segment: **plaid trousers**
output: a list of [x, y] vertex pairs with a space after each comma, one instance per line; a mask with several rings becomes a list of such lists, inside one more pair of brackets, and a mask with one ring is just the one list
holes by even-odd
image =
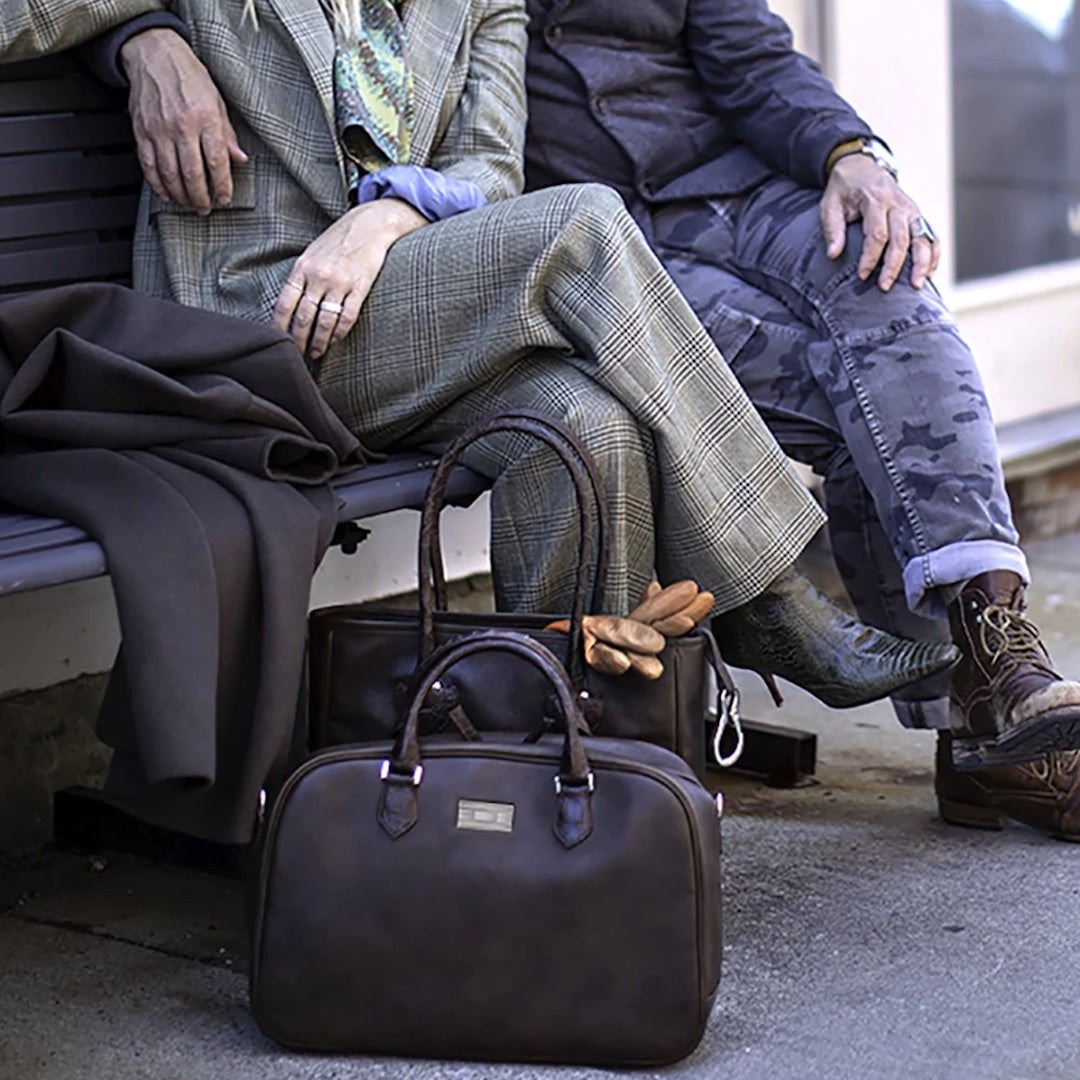
[[[665, 582], [691, 577], [717, 595], [717, 610], [727, 610], [755, 596], [792, 563], [824, 518], [615, 193], [596, 184], [554, 188], [499, 203], [423, 228], [395, 244], [353, 330], [314, 370], [320, 389], [343, 420], [373, 448], [443, 446], [472, 421], [507, 408], [530, 407], [557, 415], [583, 438], [605, 477], [611, 521], [611, 569], [606, 608], [629, 611], [654, 573]], [[554, 457], [516, 436], [489, 440], [468, 452], [467, 463], [492, 479], [492, 566], [498, 605], [505, 610], [561, 611], [568, 605], [578, 553], [572, 488]]]

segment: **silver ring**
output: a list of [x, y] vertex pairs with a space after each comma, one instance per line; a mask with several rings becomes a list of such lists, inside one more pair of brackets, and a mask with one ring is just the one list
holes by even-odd
[[342, 314], [344, 310], [343, 304], [324, 300], [319, 302], [319, 309], [338, 315]]
[[933, 244], [937, 242], [937, 238], [936, 234], [928, 222], [924, 217], [919, 216], [910, 224], [910, 235], [913, 240], [921, 237], [926, 239], [929, 243]]

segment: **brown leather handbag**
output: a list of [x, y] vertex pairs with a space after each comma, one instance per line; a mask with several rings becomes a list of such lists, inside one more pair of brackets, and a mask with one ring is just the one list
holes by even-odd
[[[738, 723], [738, 694], [709, 630], [702, 627], [683, 637], [670, 639], [661, 656], [664, 674], [654, 682], [633, 674], [606, 676], [584, 665], [580, 621], [586, 611], [598, 612], [607, 574], [606, 516], [601, 479], [587, 450], [567, 427], [546, 414], [523, 410], [494, 416], [468, 429], [445, 451], [432, 478], [422, 510], [419, 559], [419, 611], [344, 604], [312, 611], [309, 626], [309, 730], [311, 747], [393, 738], [417, 669], [441, 644], [488, 628], [526, 632], [562, 657], [593, 734], [645, 740], [674, 751], [701, 777], [705, 771], [707, 714], [713, 724], [716, 761], [729, 765], [742, 746]], [[483, 437], [501, 432], [518, 432], [546, 442], [570, 473], [578, 499], [580, 548], [569, 635], [543, 629], [555, 616], [514, 613], [466, 614], [448, 612], [439, 523], [449, 473], [466, 446]], [[462, 732], [493, 730], [509, 722], [523, 731], [540, 732], [547, 721], [543, 676], [516, 656], [481, 655], [457, 667], [452, 685], [433, 696], [421, 718], [425, 734], [457, 725]], [[722, 739], [729, 756], [719, 750]]]
[[[571, 683], [553, 653], [525, 634], [488, 632], [459, 640], [439, 650], [424, 668], [398, 742], [337, 747], [318, 752], [295, 769], [274, 799], [263, 830], [253, 930], [251, 1004], [263, 1033], [288, 1046], [313, 1051], [630, 1067], [658, 1066], [678, 1060], [694, 1050], [703, 1033], [721, 973], [720, 834], [717, 805], [678, 756], [649, 744], [582, 736], [583, 722]], [[485, 733], [478, 742], [456, 734], [418, 738], [424, 699], [461, 664], [498, 655], [511, 655], [538, 671], [551, 691], [561, 730], [529, 743], [518, 733]]]

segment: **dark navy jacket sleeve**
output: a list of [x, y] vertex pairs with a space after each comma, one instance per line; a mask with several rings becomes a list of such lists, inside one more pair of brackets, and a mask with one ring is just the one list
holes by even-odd
[[871, 134], [871, 129], [837, 93], [813, 61], [794, 50], [790, 30], [782, 20], [770, 12], [764, 0], [688, 0], [686, 38], [689, 55], [718, 111], [728, 120], [734, 135], [773, 168], [812, 188], [823, 184], [825, 162], [832, 149], [846, 140]]
[[130, 38], [143, 31], [155, 28], [165, 28], [174, 30], [190, 42], [190, 36], [185, 23], [177, 16], [168, 12], [152, 12], [137, 17], [87, 43], [80, 51], [82, 59], [93, 73], [106, 84], [118, 87], [126, 87], [128, 82], [119, 59], [120, 49]]

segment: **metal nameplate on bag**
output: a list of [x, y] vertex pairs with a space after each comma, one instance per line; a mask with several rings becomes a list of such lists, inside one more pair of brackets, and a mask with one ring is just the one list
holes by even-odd
[[459, 799], [458, 804], [456, 827], [462, 829], [507, 833], [512, 833], [515, 808], [513, 804], [501, 803], [464, 799]]

